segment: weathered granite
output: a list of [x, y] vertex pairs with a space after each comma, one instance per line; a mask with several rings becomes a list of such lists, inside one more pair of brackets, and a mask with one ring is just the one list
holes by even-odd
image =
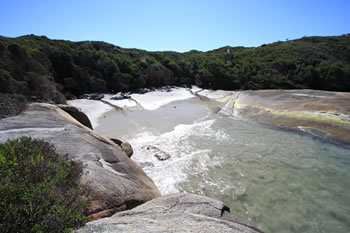
[[157, 198], [150, 201], [131, 210], [121, 212], [116, 214], [111, 217], [101, 219], [87, 223], [87, 225], [74, 232], [79, 233], [121, 233], [125, 232], [132, 233], [141, 233], [192, 232], [211, 233], [215, 232], [226, 233], [256, 233], [261, 231], [243, 222], [238, 218], [230, 214], [229, 208], [219, 201], [206, 197], [193, 194], [180, 193], [176, 194], [172, 194]]
[[50, 142], [55, 146], [58, 153], [67, 154], [70, 159], [83, 161], [84, 169], [84, 173], [80, 180], [81, 184], [85, 185], [90, 189], [89, 206], [89, 219], [91, 220], [111, 215], [119, 211], [130, 209], [147, 201], [160, 196], [160, 192], [151, 180], [136, 163], [129, 159], [119, 146], [108, 139], [100, 135], [81, 124], [60, 108], [56, 106], [48, 104], [31, 104], [18, 116], [6, 118], [0, 120], [0, 144], [11, 138], [17, 138], [23, 136], [28, 136]]

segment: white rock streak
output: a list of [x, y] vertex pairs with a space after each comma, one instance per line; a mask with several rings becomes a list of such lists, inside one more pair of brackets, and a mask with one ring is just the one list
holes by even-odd
[[63, 127], [60, 128], [24, 128], [16, 129], [4, 130], [0, 131], [0, 134], [18, 133], [28, 132], [37, 131], [44, 131], [49, 132], [47, 131], [54, 132], [64, 131], [66, 129]]

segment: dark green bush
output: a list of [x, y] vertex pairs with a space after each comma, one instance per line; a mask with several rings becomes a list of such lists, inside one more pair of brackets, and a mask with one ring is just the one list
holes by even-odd
[[83, 225], [87, 219], [84, 215], [84, 211], [87, 203], [83, 189], [76, 184], [82, 173], [82, 167], [81, 163], [69, 160], [65, 157], [57, 154], [53, 146], [48, 143], [26, 137], [23, 137], [15, 140], [10, 140], [5, 143], [0, 145], [0, 232], [4, 233], [9, 232], [70, 232], [74, 229]]
[[0, 91], [0, 119], [3, 118], [17, 115], [21, 113], [25, 108], [26, 102], [26, 97], [23, 96], [18, 94], [9, 94], [1, 93]]

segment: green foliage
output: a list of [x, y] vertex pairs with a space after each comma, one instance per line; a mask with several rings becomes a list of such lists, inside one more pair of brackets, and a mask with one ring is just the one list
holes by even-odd
[[83, 189], [77, 185], [78, 180], [82, 173], [82, 167], [81, 163], [72, 161], [56, 153], [52, 145], [42, 141], [32, 139], [27, 137], [14, 140], [10, 140], [5, 143], [0, 145], [0, 232], [12, 232], [71, 232], [73, 228], [76, 228], [83, 225], [87, 219], [83, 214], [87, 203]]

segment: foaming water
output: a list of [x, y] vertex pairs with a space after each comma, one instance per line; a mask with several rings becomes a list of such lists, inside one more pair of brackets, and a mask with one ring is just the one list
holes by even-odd
[[[186, 180], [187, 180], [188, 174], [193, 175], [200, 173], [207, 169], [211, 163], [211, 160], [209, 156], [211, 150], [208, 148], [196, 148], [194, 142], [191, 138], [196, 137], [200, 138], [207, 137], [211, 137], [214, 133], [211, 129], [211, 127], [216, 120], [209, 120], [189, 125], [182, 124], [175, 127], [174, 130], [160, 135], [156, 135], [150, 131], [142, 131], [128, 140], [133, 146], [135, 155], [133, 159], [143, 167], [144, 171], [150, 176], [157, 185], [162, 194], [174, 193], [179, 191], [178, 184]], [[168, 153], [171, 156], [168, 160], [160, 161], [154, 156], [155, 152], [149, 149], [149, 146], [155, 147], [161, 151]]]
[[[195, 102], [189, 100], [170, 104], [154, 111], [139, 111], [143, 116], [141, 123], [137, 120], [141, 117], [135, 112], [127, 116], [120, 113], [115, 113], [100, 122], [101, 126], [110, 129], [111, 121], [118, 118], [113, 124], [124, 129], [128, 124], [121, 117], [126, 117], [131, 122], [137, 121], [138, 125], [121, 138], [130, 142], [134, 149], [133, 158], [154, 181], [163, 194], [182, 191], [201, 194], [221, 200], [231, 208], [231, 212], [236, 215], [267, 232], [350, 232], [350, 161], [349, 150], [320, 140], [316, 140], [309, 136], [269, 128], [262, 125], [236, 118], [223, 117], [213, 111], [212, 107], [203, 102]], [[154, 151], [150, 150], [149, 146], [155, 147], [171, 156], [168, 160], [160, 161], [154, 156]], [[174, 113], [174, 105], [181, 112]], [[118, 122], [123, 122], [123, 126], [118, 126]], [[103, 127], [97, 129], [104, 133]]]

